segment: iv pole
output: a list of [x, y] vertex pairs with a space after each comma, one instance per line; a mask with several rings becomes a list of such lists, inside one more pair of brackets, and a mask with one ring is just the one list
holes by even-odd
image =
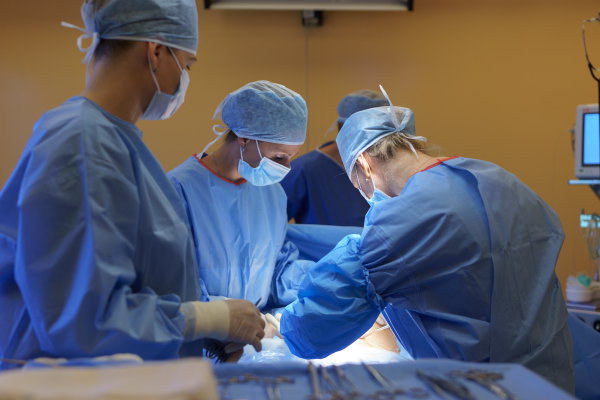
[[[582, 24], [582, 33], [584, 50], [589, 69], [593, 79], [597, 81], [598, 89], [598, 97], [599, 115], [599, 119], [600, 117], [600, 77], [597, 77], [595, 73], [600, 71], [600, 69], [594, 67], [589, 58], [585, 38], [585, 26], [586, 22], [592, 23], [598, 21], [600, 24], [600, 11], [598, 14], [599, 16], [595, 18], [584, 20]], [[599, 160], [599, 169], [598, 176], [600, 179], [600, 157]], [[599, 121], [599, 140], [600, 138], [600, 120]], [[599, 141], [599, 158], [600, 156], [600, 139]]]
[[[600, 72], [600, 69], [594, 67], [589, 58], [585, 38], [585, 26], [586, 22], [592, 23], [596, 22], [596, 21], [600, 23], [600, 11], [598, 17], [584, 20], [582, 24], [582, 34], [584, 50], [589, 69], [592, 76], [594, 80], [596, 80], [598, 87], [598, 96], [599, 118], [599, 165], [598, 178], [600, 178], [600, 77], [596, 76], [596, 72]], [[598, 282], [600, 277], [599, 276], [599, 261], [598, 257], [594, 257], [594, 281]], [[595, 194], [600, 198], [600, 185], [590, 185]], [[597, 256], [600, 256], [600, 246], [594, 250], [596, 250]]]

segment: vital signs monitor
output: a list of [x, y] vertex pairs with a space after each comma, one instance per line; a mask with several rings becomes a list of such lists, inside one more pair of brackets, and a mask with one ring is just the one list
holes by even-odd
[[600, 123], [597, 104], [589, 104], [587, 105], [581, 105], [577, 107], [575, 131], [575, 174], [578, 179], [600, 179]]

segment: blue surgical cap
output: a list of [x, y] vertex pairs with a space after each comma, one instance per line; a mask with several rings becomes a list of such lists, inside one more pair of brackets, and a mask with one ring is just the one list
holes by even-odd
[[381, 89], [389, 102], [389, 107], [381, 107], [373, 108], [354, 113], [347, 119], [339, 133], [336, 140], [341, 157], [347, 174], [351, 179], [351, 173], [358, 157], [367, 149], [383, 138], [393, 134], [397, 134], [403, 139], [416, 155], [416, 152], [410, 143], [410, 140], [427, 141], [424, 137], [416, 136], [414, 115], [411, 109], [400, 107], [394, 107], [382, 87]]
[[[218, 107], [213, 118], [222, 120], [225, 126], [218, 125], [214, 126], [227, 129], [222, 132], [214, 131], [218, 135], [222, 135], [230, 129], [239, 137], [267, 142], [294, 145], [303, 144], [306, 136], [308, 111], [304, 99], [297, 93], [281, 85], [264, 80], [250, 83], [227, 95]], [[213, 141], [205, 150], [212, 145]]]
[[[106, 0], [101, 8], [97, 7], [98, 0], [86, 0], [82, 6], [81, 13], [85, 28], [82, 28], [63, 22], [63, 26], [80, 30], [85, 33], [78, 38], [78, 45], [80, 50], [87, 53], [82, 63], [89, 65], [100, 39], [113, 39], [155, 42], [196, 55], [198, 43], [198, 17], [195, 0]], [[92, 44], [86, 48], [82, 47], [82, 39], [92, 39]]]
[[360, 111], [372, 108], [384, 106], [388, 105], [388, 102], [384, 96], [377, 92], [370, 90], [360, 90], [344, 96], [337, 106], [338, 117], [337, 121], [343, 123], [353, 114]]

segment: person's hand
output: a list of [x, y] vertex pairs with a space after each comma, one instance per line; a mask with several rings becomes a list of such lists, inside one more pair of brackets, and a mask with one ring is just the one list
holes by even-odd
[[[268, 339], [274, 338], [276, 336], [283, 339], [282, 335], [277, 331], [277, 328], [268, 322], [266, 322], [266, 326], [264, 330], [265, 334], [263, 338]], [[230, 359], [235, 354], [242, 350], [245, 344], [239, 343], [229, 343], [225, 348], [226, 353], [230, 354]], [[241, 354], [243, 354], [243, 350], [242, 352]], [[263, 318], [264, 320], [264, 315]]]
[[262, 317], [266, 324], [265, 331], [265, 338], [270, 339], [274, 338], [276, 336], [282, 339], [283, 339], [282, 335], [279, 332], [278, 327], [274, 324], [277, 324], [278, 321], [270, 314], [262, 314]]
[[235, 352], [242, 348], [244, 344], [251, 344], [258, 353], [263, 349], [260, 341], [265, 335], [265, 323], [261, 317], [261, 314], [257, 307], [247, 300], [222, 300], [227, 304], [230, 314], [230, 322], [228, 335], [225, 341], [234, 342], [227, 346], [225, 351], [230, 354]]
[[227, 361], [224, 362], [226, 363], [237, 363], [240, 359], [244, 353], [244, 352], [243, 348], [231, 353], [230, 352]]
[[283, 338], [279, 332], [278, 332], [276, 327], [274, 327], [271, 323], [267, 322], [266, 325], [264, 338], [272, 339], [273, 338], [276, 336], [282, 339], [284, 339]]

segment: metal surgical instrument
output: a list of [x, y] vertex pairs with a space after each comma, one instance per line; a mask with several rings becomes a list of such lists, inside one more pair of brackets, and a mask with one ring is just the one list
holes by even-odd
[[393, 398], [397, 395], [404, 395], [408, 396], [412, 398], [425, 398], [429, 396], [429, 392], [421, 388], [413, 388], [406, 390], [399, 388], [394, 388], [386, 378], [378, 371], [373, 367], [363, 362], [362, 364], [367, 370], [384, 388], [385, 392], [380, 391], [376, 393], [378, 396], [382, 394], [387, 394], [388, 397]]
[[264, 385], [267, 392], [267, 395], [270, 400], [282, 400], [281, 392], [278, 384], [287, 383], [289, 384], [294, 383], [294, 379], [286, 376], [281, 376], [274, 378], [263, 378], [262, 382]]
[[309, 362], [308, 367], [309, 376], [311, 381], [312, 395], [307, 396], [310, 399], [317, 400], [321, 400], [322, 398], [319, 379], [318, 373], [316, 368], [313, 363]]
[[333, 368], [336, 373], [338, 377], [338, 381], [340, 382], [340, 386], [343, 392], [343, 383], [351, 389], [347, 393], [352, 397], [365, 398], [365, 396], [360, 390], [356, 384], [345, 375], [342, 369], [338, 366], [334, 365]]
[[477, 369], [466, 371], [451, 371], [448, 375], [452, 377], [463, 378], [476, 383], [490, 391], [503, 400], [518, 400], [520, 399], [495, 382], [498, 380], [503, 379], [503, 375], [495, 372], [488, 372]]
[[220, 380], [220, 385], [223, 386], [221, 396], [221, 400], [232, 400], [228, 393], [229, 385], [234, 384], [250, 382], [257, 382], [261, 380], [258, 376], [251, 374], [243, 374], [237, 376], [226, 379]]
[[446, 380], [427, 373], [419, 369], [416, 370], [417, 377], [425, 382], [443, 399], [450, 399], [444, 392], [449, 393], [463, 400], [475, 400], [474, 396], [467, 387], [457, 382]]
[[338, 384], [331, 376], [324, 367], [320, 366], [319, 370], [324, 380], [328, 383], [331, 388], [328, 392], [333, 400], [338, 399], [344, 400], [347, 398], [342, 390]]

